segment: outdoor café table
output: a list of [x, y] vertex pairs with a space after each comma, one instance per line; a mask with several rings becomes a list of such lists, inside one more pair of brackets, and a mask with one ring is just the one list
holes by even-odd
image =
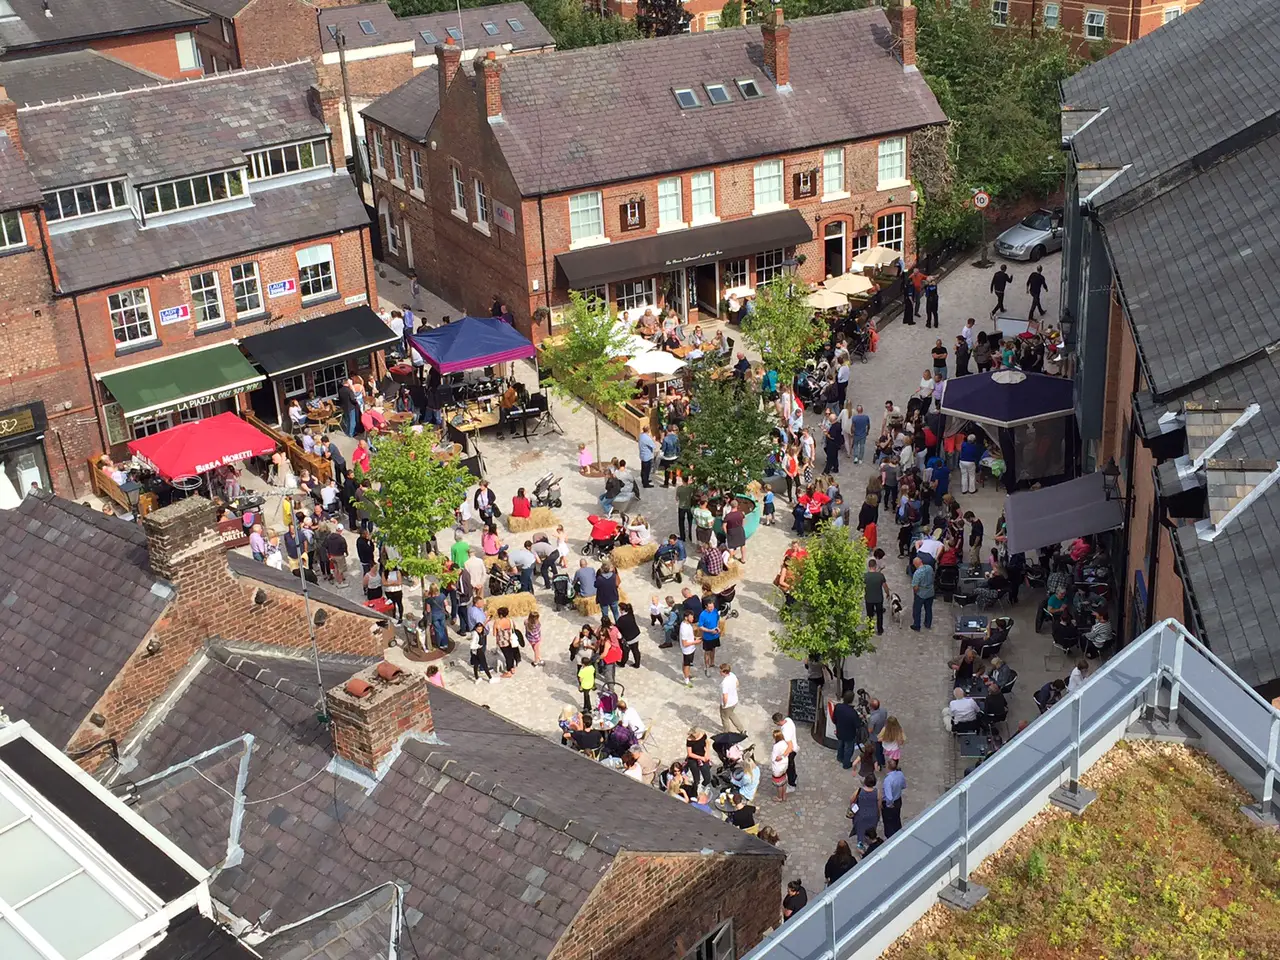
[[385, 414], [385, 418], [387, 422], [396, 426], [401, 426], [409, 422], [413, 419], [413, 414], [409, 412], [397, 412], [393, 411]]
[[988, 756], [995, 751], [997, 745], [994, 738], [986, 734], [978, 734], [959, 735], [959, 745], [960, 757], [968, 759], [980, 759]]
[[985, 683], [981, 678], [975, 676], [959, 686], [965, 691], [966, 695], [981, 703], [986, 699], [988, 692]]
[[988, 624], [988, 617], [981, 615], [962, 614], [956, 617], [953, 638], [961, 640], [974, 640], [980, 643], [985, 637]]

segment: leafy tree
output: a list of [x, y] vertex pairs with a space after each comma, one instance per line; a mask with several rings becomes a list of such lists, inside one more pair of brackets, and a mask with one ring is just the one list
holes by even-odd
[[382, 437], [371, 458], [369, 478], [376, 492], [367, 500], [367, 508], [382, 537], [400, 556], [391, 562], [412, 578], [440, 574], [442, 559], [433, 552], [436, 532], [453, 525], [455, 511], [462, 502], [474, 478], [458, 460], [443, 461], [434, 455], [433, 448], [440, 438], [432, 428], [426, 427], [419, 433], [408, 429]]
[[578, 410], [586, 406], [593, 408], [595, 427], [595, 456], [603, 459], [600, 442], [600, 411], [609, 409], [632, 398], [635, 393], [633, 380], [625, 364], [624, 344], [629, 336], [606, 302], [596, 297], [586, 298], [571, 290], [570, 301], [561, 322], [562, 333], [555, 343], [544, 344], [543, 359], [552, 372], [551, 388]]
[[740, 25], [742, 23], [743, 5], [743, 0], [730, 0], [722, 6], [720, 23], [722, 28], [728, 28]]
[[693, 393], [695, 407], [686, 421], [680, 461], [683, 470], [698, 483], [720, 490], [743, 491], [748, 483], [761, 477], [772, 447], [770, 432], [775, 424], [771, 412], [761, 409], [757, 396], [732, 379], [712, 379], [708, 372], [696, 375]]
[[670, 36], [686, 32], [691, 17], [684, 7], [683, 0], [638, 0], [636, 18], [636, 24], [644, 35], [648, 37]]
[[766, 365], [778, 372], [780, 384], [790, 384], [799, 370], [803, 367], [810, 348], [819, 338], [820, 334], [813, 322], [813, 311], [807, 302], [808, 291], [803, 285], [795, 284], [790, 276], [782, 276], [757, 289], [754, 310], [744, 318], [741, 327], [743, 337], [759, 351]]
[[851, 536], [849, 528], [824, 523], [803, 542], [808, 556], [793, 566], [794, 576], [790, 592], [792, 602], [788, 604], [780, 596], [778, 609], [782, 629], [771, 632], [771, 638], [779, 651], [801, 661], [815, 654], [839, 677], [844, 658], [874, 652], [874, 624], [866, 616], [864, 578], [868, 556], [866, 542], [861, 536]]

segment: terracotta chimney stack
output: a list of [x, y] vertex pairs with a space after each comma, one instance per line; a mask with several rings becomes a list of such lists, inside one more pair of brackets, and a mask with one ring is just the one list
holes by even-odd
[[16, 104], [10, 99], [5, 88], [0, 85], [0, 128], [7, 134], [19, 157], [25, 159], [25, 153], [21, 140], [18, 124]]
[[496, 56], [495, 51], [490, 50], [478, 66], [480, 89], [484, 103], [485, 115], [490, 123], [502, 123], [501, 75], [502, 67]]
[[326, 700], [331, 720], [335, 752], [348, 761], [376, 773], [407, 733], [431, 733], [433, 725], [428, 695], [429, 682], [424, 674], [409, 674], [386, 661], [363, 671], [343, 684], [328, 691]]
[[916, 69], [916, 39], [917, 11], [911, 0], [893, 0], [886, 13], [890, 23], [893, 39], [899, 47], [899, 58], [906, 69]]
[[762, 26], [762, 34], [765, 66], [780, 91], [790, 91], [789, 72], [789, 40], [790, 26], [784, 22], [783, 8], [777, 7]]
[[435, 48], [438, 63], [440, 100], [442, 104], [447, 91], [458, 71], [461, 59], [461, 51], [451, 37], [446, 39], [444, 43], [437, 44]]

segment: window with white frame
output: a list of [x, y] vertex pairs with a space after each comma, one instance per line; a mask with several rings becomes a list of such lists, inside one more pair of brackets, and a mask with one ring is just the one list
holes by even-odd
[[691, 214], [693, 223], [697, 223], [715, 219], [716, 215], [715, 176], [714, 171], [705, 171], [691, 175]]
[[1087, 39], [1094, 40], [1101, 40], [1106, 38], [1106, 12], [1101, 10], [1087, 10], [1085, 18], [1085, 34]]
[[410, 151], [412, 181], [411, 188], [419, 192], [423, 191], [423, 184], [421, 158], [419, 151], [415, 149]]
[[785, 251], [781, 249], [763, 251], [755, 255], [756, 283], [757, 287], [762, 285], [783, 274], [784, 270]]
[[370, 139], [373, 149], [373, 153], [374, 169], [385, 173], [384, 150], [382, 136], [380, 130], [375, 127], [372, 131]]
[[403, 173], [402, 157], [400, 144], [396, 141], [392, 141], [390, 150], [392, 159], [393, 169], [393, 179], [402, 182], [404, 178]]
[[210, 402], [186, 407], [176, 412], [177, 423], [189, 423], [212, 417], [218, 412], [216, 403]]
[[337, 396], [340, 387], [347, 377], [347, 368], [345, 360], [332, 365], [318, 368], [314, 372], [313, 387], [315, 396], [320, 399], [330, 399]]
[[735, 960], [737, 955], [735, 951], [733, 920], [728, 920], [721, 924], [714, 930], [698, 942], [689, 952], [685, 954], [682, 960]]
[[902, 184], [906, 178], [906, 145], [904, 136], [882, 140], [878, 146], [878, 190]]
[[334, 293], [336, 289], [332, 248], [331, 244], [322, 244], [299, 250], [296, 255], [299, 269], [299, 285], [302, 301]]
[[754, 168], [754, 208], [760, 210], [779, 206], [784, 203], [783, 182], [783, 162], [779, 159], [756, 164]]
[[602, 200], [602, 194], [598, 191], [573, 195], [569, 199], [569, 213], [571, 241], [577, 243], [601, 238], [605, 236]]
[[219, 18], [223, 42], [229, 44], [231, 43], [231, 21], [224, 18]]
[[114, 340], [118, 344], [127, 344], [155, 339], [148, 289], [144, 287], [118, 292], [107, 297]]
[[682, 195], [682, 179], [677, 177], [659, 180], [658, 188], [659, 228], [663, 229], [683, 226]]
[[490, 223], [491, 218], [491, 207], [490, 202], [485, 185], [480, 179], [475, 179], [474, 182], [477, 216], [477, 222], [484, 224]]
[[12, 249], [25, 246], [26, 240], [20, 213], [16, 211], [6, 211], [0, 215], [0, 249]]
[[583, 288], [580, 292], [583, 299], [587, 301], [597, 300], [603, 303], [607, 303], [608, 297], [608, 289], [607, 284], [601, 284], [599, 285]]
[[166, 414], [153, 418], [133, 421], [131, 427], [134, 439], [142, 439], [147, 436], [153, 435], [171, 428], [173, 424], [172, 415]]
[[858, 233], [853, 236], [851, 247], [851, 256], [855, 257], [860, 253], [864, 252], [870, 248], [870, 244], [871, 238], [869, 233]]
[[824, 197], [843, 193], [845, 189], [845, 177], [844, 154], [843, 148], [836, 148], [823, 151], [823, 163], [822, 172], [823, 180], [822, 189]]
[[198, 326], [220, 323], [224, 320], [219, 280], [216, 270], [190, 275], [190, 285], [193, 310]]
[[1058, 29], [1060, 25], [1060, 3], [1046, 3], [1044, 10], [1044, 25], [1046, 29]]
[[656, 305], [654, 278], [639, 280], [626, 281], [613, 285], [617, 296], [616, 303], [619, 312], [637, 308]]
[[905, 225], [905, 214], [901, 212], [885, 214], [877, 219], [876, 241], [877, 245], [892, 248], [900, 252], [904, 251]]
[[249, 181], [261, 180], [312, 169], [329, 166], [328, 144], [326, 140], [321, 139], [302, 143], [290, 144], [249, 154]]
[[454, 193], [454, 210], [458, 213], [465, 217], [467, 208], [466, 201], [466, 193], [465, 186], [460, 170], [455, 166], [451, 166], [451, 171]]
[[1004, 26], [1008, 25], [1009, 9], [1009, 0], [991, 0], [991, 16], [993, 25]]
[[200, 64], [199, 53], [196, 46], [194, 32], [182, 32], [175, 35], [179, 65], [180, 71], [189, 71], [199, 68]]
[[305, 374], [300, 372], [283, 377], [281, 381], [282, 389], [286, 398], [305, 395], [307, 391], [306, 380]]
[[720, 29], [721, 24], [721, 11], [705, 13], [704, 18], [704, 30], [710, 30]]
[[263, 311], [259, 271], [257, 262], [245, 262], [231, 266], [230, 273], [233, 285], [233, 298], [237, 317], [249, 316]]
[[1168, 7], [1163, 10], [1163, 23], [1168, 23], [1172, 20], [1177, 18], [1182, 12], [1181, 7]]
[[722, 279], [723, 285], [726, 290], [735, 289], [748, 286], [748, 261], [744, 258], [726, 261], [722, 265], [723, 274]]
[[80, 217], [128, 206], [124, 179], [117, 179], [44, 193], [43, 205], [48, 222]]
[[140, 192], [144, 214], [157, 214], [214, 204], [243, 196], [245, 192], [244, 171], [237, 169], [145, 187]]

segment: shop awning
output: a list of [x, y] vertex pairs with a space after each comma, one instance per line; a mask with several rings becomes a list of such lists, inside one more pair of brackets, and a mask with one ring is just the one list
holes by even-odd
[[1059, 542], [1116, 528], [1124, 523], [1124, 505], [1121, 500], [1107, 500], [1103, 474], [1093, 473], [1070, 481], [1037, 490], [1014, 493], [1006, 497], [1007, 548], [1010, 553], [1021, 553]]
[[266, 379], [246, 359], [234, 343], [224, 343], [205, 349], [101, 375], [100, 379], [120, 406], [126, 418], [170, 412], [224, 399], [254, 389]]
[[291, 324], [245, 338], [240, 341], [241, 347], [270, 377], [320, 366], [361, 352], [374, 350], [393, 343], [398, 339], [368, 305], [357, 307], [295, 324]]
[[556, 260], [570, 288], [583, 289], [605, 283], [664, 273], [685, 267], [753, 254], [761, 251], [791, 246], [811, 240], [813, 236], [808, 220], [800, 211], [788, 210], [759, 216], [739, 219], [627, 241], [605, 244], [557, 255]]
[[195, 476], [225, 465], [273, 453], [276, 448], [275, 440], [229, 411], [204, 420], [185, 423], [128, 443], [130, 451], [153, 468], [164, 479], [170, 482], [177, 478]]

